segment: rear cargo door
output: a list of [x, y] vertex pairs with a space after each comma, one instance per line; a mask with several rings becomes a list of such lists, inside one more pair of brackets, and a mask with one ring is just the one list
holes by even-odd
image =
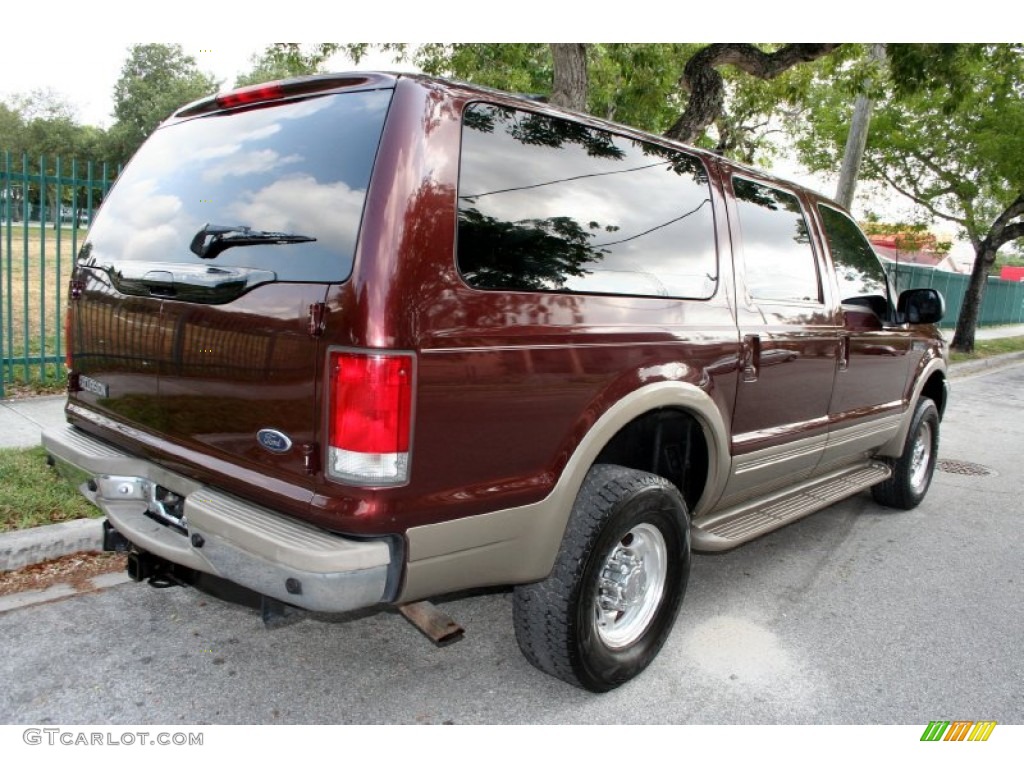
[[349, 279], [367, 189], [392, 90], [358, 89], [247, 105], [231, 110], [216, 107], [204, 114], [164, 125], [139, 151], [104, 204], [81, 253], [76, 276], [82, 290], [72, 315], [73, 368], [83, 389], [74, 397], [93, 410], [139, 427], [168, 444], [168, 451], [200, 465], [206, 456], [265, 474], [295, 484], [311, 485], [306, 457], [315, 457], [321, 418], [315, 411], [323, 364], [318, 329], [328, 286]]

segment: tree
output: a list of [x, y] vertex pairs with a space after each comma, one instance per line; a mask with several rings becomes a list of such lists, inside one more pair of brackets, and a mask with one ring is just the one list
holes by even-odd
[[[998, 45], [946, 47], [938, 59], [941, 78], [919, 66], [916, 71], [906, 63], [921, 54], [920, 48], [894, 52], [896, 64], [884, 95], [876, 104], [862, 166], [862, 177], [881, 181], [915, 202], [926, 215], [957, 224], [974, 248], [975, 261], [951, 347], [964, 352], [973, 351], [975, 330], [986, 286], [986, 276], [1002, 247], [1024, 238], [1024, 70], [1024, 46], [1017, 44]], [[836, 154], [845, 139], [844, 128], [850, 105], [845, 96], [822, 86], [816, 96], [815, 119], [806, 122], [806, 132], [799, 142], [803, 162], [813, 169], [835, 169]]]
[[261, 53], [253, 55], [250, 59], [251, 67], [250, 71], [238, 77], [235, 83], [235, 88], [302, 75], [316, 74], [322, 71], [327, 55], [305, 53], [297, 44], [275, 44], [267, 47]]
[[679, 85], [690, 94], [685, 109], [665, 135], [683, 142], [694, 143], [723, 111], [725, 96], [725, 82], [717, 67], [731, 64], [749, 75], [766, 80], [771, 80], [798, 64], [813, 61], [834, 51], [840, 45], [824, 43], [790, 44], [770, 53], [750, 44], [725, 43], [709, 45], [701, 49], [687, 61]]
[[[507, 91], [549, 95], [550, 102], [684, 141], [731, 153], [735, 151], [748, 162], [766, 141], [771, 114], [791, 106], [799, 78], [784, 78], [801, 64], [818, 60], [840, 48], [839, 44], [791, 44], [769, 52], [748, 44], [723, 44], [707, 46], [696, 44], [453, 44], [429, 43], [416, 46], [391, 43], [372, 46], [416, 65], [428, 74], [458, 78]], [[356, 64], [369, 52], [370, 44], [320, 44], [320, 52], [344, 51]], [[738, 114], [730, 114], [725, 108], [730, 98], [743, 105]], [[751, 87], [755, 75], [759, 82], [778, 81], [774, 89]], [[717, 138], [706, 135], [709, 127], [717, 133]]]
[[95, 159], [100, 156], [105, 133], [102, 129], [78, 123], [73, 105], [62, 95], [51, 89], [38, 89], [31, 92], [15, 94], [9, 97], [6, 103], [0, 102], [0, 150], [10, 151], [16, 163], [20, 163], [22, 155], [27, 155], [33, 163], [40, 157], [71, 159]]
[[0, 151], [19, 152], [24, 144], [24, 120], [18, 111], [5, 103], [0, 102]]
[[180, 45], [143, 44], [130, 47], [119, 78], [114, 88], [114, 115], [116, 122], [111, 129], [112, 147], [119, 161], [126, 162], [148, 136], [176, 109], [192, 101], [217, 91], [218, 83], [212, 75], [200, 71], [194, 58], [185, 54]]

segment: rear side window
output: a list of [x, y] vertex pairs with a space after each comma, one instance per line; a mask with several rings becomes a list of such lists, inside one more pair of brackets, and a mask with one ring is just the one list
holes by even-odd
[[821, 302], [820, 283], [808, 226], [797, 197], [791, 193], [738, 177], [733, 177], [733, 186], [742, 237], [745, 271], [745, 280], [749, 294], [754, 300], [816, 302]]
[[[207, 265], [212, 268], [239, 267], [271, 271], [282, 281], [341, 282], [349, 277], [367, 189], [392, 90], [334, 94], [240, 111], [204, 116], [160, 128], [137, 153], [107, 198], [91, 231], [87, 252], [90, 263], [101, 265], [135, 262]], [[237, 246], [223, 250], [212, 259], [201, 259], [189, 249], [197, 233], [208, 224], [309, 237], [315, 241]]]
[[458, 266], [466, 282], [476, 288], [494, 290], [576, 292], [704, 299], [714, 295], [718, 275], [713, 214], [707, 174], [701, 161], [689, 155], [565, 120], [487, 104], [472, 104], [464, 115], [458, 203]]

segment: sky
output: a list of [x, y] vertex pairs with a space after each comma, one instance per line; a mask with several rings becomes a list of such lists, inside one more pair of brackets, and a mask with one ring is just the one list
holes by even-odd
[[[717, 36], [741, 40], [833, 38], [837, 22], [822, 17], [820, 0], [730, 0], [728, 16], [723, 16], [720, 4], [666, 4], [652, 0], [633, 0], [627, 6], [606, 6], [614, 11], [601, 13], [597, 4], [565, 3], [556, 5], [547, 0], [518, 0], [513, 4], [482, 4], [477, 0], [434, 0], [430, 3], [396, 0], [374, 4], [328, 4], [311, 0], [288, 0], [269, 3], [264, 0], [176, 0], [168, 4], [129, 5], [121, 0], [47, 0], [45, 6], [21, 1], [9, 3], [0, 16], [0, 96], [52, 87], [75, 104], [82, 122], [108, 127], [112, 121], [112, 90], [131, 44], [145, 42], [180, 43], [204, 71], [211, 72], [228, 88], [237, 75], [249, 69], [249, 58], [275, 39], [305, 41], [329, 39], [348, 41], [466, 40], [485, 42], [570, 39], [663, 42], [668, 37], [687, 41]], [[885, 31], [899, 31], [896, 37], [971, 39], [971, 33], [991, 36], [992, 30], [982, 26], [983, 8], [999, 0], [974, 0], [972, 16], [947, 20], [948, 30], [935, 28], [936, 20], [923, 21], [917, 10], [896, 8], [889, 0], [862, 0], [842, 20], [842, 37], [861, 42], [879, 37], [878, 18], [885, 18]], [[349, 70], [352, 65], [340, 56], [329, 64]], [[378, 58], [360, 68], [388, 66], [389, 61]]]
[[[75, 108], [77, 120], [82, 123], [107, 128], [113, 123], [113, 90], [130, 47], [136, 40], [98, 46], [89, 51], [87, 60], [71, 67], [64, 57], [35, 57], [27, 50], [19, 52], [12, 46], [0, 46], [0, 98], [18, 93], [27, 93], [39, 89], [50, 89], [58, 93]], [[200, 70], [213, 74], [223, 90], [231, 89], [238, 75], [251, 70], [251, 57], [264, 49], [265, 45], [236, 38], [217, 44], [201, 42], [181, 43], [186, 53], [195, 59]], [[358, 69], [388, 68], [393, 69], [399, 66], [388, 58], [375, 55], [362, 62]], [[357, 68], [340, 53], [328, 62], [327, 68], [332, 70]], [[31, 66], [22, 66], [18, 63], [32, 57]]]

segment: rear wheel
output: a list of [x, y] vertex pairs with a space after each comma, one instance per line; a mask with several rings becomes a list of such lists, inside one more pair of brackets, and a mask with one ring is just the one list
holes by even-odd
[[545, 581], [515, 588], [514, 612], [517, 639], [524, 654], [536, 667], [565, 681], [592, 691], [607, 691], [635, 677], [653, 660], [669, 635], [685, 591], [690, 562], [688, 514], [680, 492], [664, 478], [614, 465], [595, 465], [588, 474], [573, 509], [553, 571]]
[[893, 474], [886, 480], [872, 488], [873, 498], [879, 503], [886, 506], [907, 510], [914, 508], [923, 500], [930, 485], [938, 455], [939, 431], [939, 417], [937, 408], [931, 399], [922, 397], [917, 403], [901, 457], [890, 461]]

